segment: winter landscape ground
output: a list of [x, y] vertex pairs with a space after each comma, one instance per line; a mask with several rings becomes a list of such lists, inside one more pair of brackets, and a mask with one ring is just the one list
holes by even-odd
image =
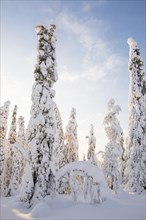
[[86, 202], [81, 198], [79, 198], [78, 202], [73, 202], [72, 198], [68, 196], [58, 196], [52, 200], [50, 197], [46, 197], [43, 201], [39, 202], [36, 206], [29, 209], [25, 208], [23, 203], [20, 202], [17, 196], [8, 198], [1, 198], [1, 220], [8, 219], [12, 219], [10, 220], [17, 219], [42, 219], [40, 220], [47, 219], [98, 219], [121, 220], [125, 219], [138, 220], [146, 219], [146, 215], [145, 204], [146, 195], [144, 194], [139, 195], [129, 194], [121, 190], [117, 195], [112, 195], [108, 200], [101, 204], [90, 204]]

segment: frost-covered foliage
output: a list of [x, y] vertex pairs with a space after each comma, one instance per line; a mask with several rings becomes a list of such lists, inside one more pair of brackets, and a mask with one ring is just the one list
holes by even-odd
[[17, 132], [16, 134], [17, 122], [16, 124], [17, 120], [17, 110], [18, 108], [16, 104], [14, 107], [14, 108], [12, 116], [12, 119], [10, 128], [8, 136], [8, 140], [10, 144], [14, 144], [16, 141], [16, 136]]
[[9, 101], [6, 101], [3, 106], [0, 107], [0, 194], [3, 194], [4, 175], [5, 165], [6, 150], [6, 146], [7, 142], [6, 144], [7, 127], [7, 122], [9, 113], [9, 109], [10, 103]]
[[76, 112], [75, 108], [72, 108], [69, 121], [67, 127], [66, 125], [65, 141], [66, 160], [67, 163], [74, 162], [74, 161], [78, 161], [79, 156], [78, 155], [78, 144], [77, 129], [78, 125], [77, 127], [76, 116]]
[[143, 70], [143, 62], [140, 55], [140, 51], [136, 42], [132, 38], [128, 38], [128, 43], [130, 48], [129, 55], [129, 67], [128, 65], [130, 81], [129, 90], [129, 127], [127, 145], [125, 156], [126, 162], [127, 160], [125, 171], [125, 182], [126, 186], [125, 187], [128, 191], [135, 192], [140, 192], [146, 189], [146, 97], [145, 76]]
[[[27, 139], [30, 157], [30, 164], [32, 173], [32, 177], [31, 186], [25, 186], [25, 189], [29, 189], [30, 194], [26, 192], [23, 193], [24, 197], [24, 201], [33, 203], [37, 200], [43, 199], [46, 195], [51, 194], [52, 186], [53, 181], [52, 180], [53, 176], [50, 167], [50, 161], [52, 160], [53, 146], [55, 135], [54, 105], [54, 103], [52, 99], [56, 92], [52, 89], [53, 85], [57, 80], [56, 60], [55, 47], [56, 40], [55, 33], [55, 25], [51, 25], [49, 30], [45, 27], [41, 25], [36, 26], [36, 30], [38, 38], [38, 59], [35, 68], [34, 72], [35, 82], [33, 86], [32, 93], [32, 100], [31, 115], [28, 126], [27, 131]], [[25, 180], [22, 181], [29, 184], [28, 174], [25, 175]], [[23, 196], [21, 198], [23, 201]], [[33, 199], [30, 201], [31, 197]]]
[[59, 186], [59, 183], [63, 176], [64, 176], [67, 174], [69, 174], [69, 179], [70, 183], [71, 193], [72, 196], [74, 201], [77, 201], [78, 196], [79, 192], [79, 185], [78, 178], [79, 176], [82, 177], [83, 181], [83, 190], [84, 198], [89, 200], [92, 203], [99, 203], [103, 202], [106, 198], [107, 193], [110, 193], [110, 191], [109, 191], [105, 181], [104, 175], [101, 169], [87, 161], [88, 162], [82, 161], [77, 161], [79, 162], [74, 162], [67, 164], [60, 169], [58, 171], [56, 174], [56, 180]]
[[24, 173], [22, 179], [22, 181], [20, 185], [20, 197], [21, 201], [25, 202], [26, 203], [32, 199], [32, 196], [34, 192], [34, 183], [32, 173], [32, 168], [31, 164], [29, 160], [26, 160], [26, 165], [24, 169]]
[[18, 194], [19, 192], [20, 177], [21, 173], [20, 175], [21, 164], [22, 156], [20, 152], [19, 153], [18, 149], [13, 146], [12, 153], [13, 151], [12, 166], [12, 171], [10, 183], [8, 191], [8, 196], [13, 196]]
[[22, 116], [21, 115], [18, 119], [18, 123], [17, 121], [18, 126], [17, 139], [17, 143], [21, 144], [24, 148], [25, 149], [27, 149], [26, 141], [25, 126], [24, 117]]
[[[24, 117], [20, 116], [18, 119], [18, 130], [16, 142], [15, 147], [17, 147], [18, 151], [20, 147], [19, 146], [21, 146], [23, 148], [25, 149], [23, 150], [27, 149], [26, 139], [25, 128], [24, 121]], [[20, 183], [23, 175], [25, 164], [25, 159], [20, 151], [21, 154], [20, 159], [20, 168], [19, 166], [20, 172], [20, 179], [19, 181]]]
[[120, 185], [121, 181], [120, 175], [120, 171], [118, 165], [118, 161], [120, 157], [122, 154], [122, 147], [121, 145], [123, 137], [123, 132], [121, 128], [120, 123], [116, 116], [121, 110], [120, 106], [116, 105], [114, 105], [116, 100], [112, 99], [110, 101], [109, 99], [108, 106], [109, 112], [104, 119], [104, 122], [106, 134], [109, 140], [108, 144], [105, 147], [104, 162], [103, 167], [105, 175], [105, 177], [109, 187], [116, 192]]
[[26, 146], [25, 133], [24, 120], [24, 119], [21, 115], [18, 119], [18, 130], [16, 138], [16, 142], [12, 145], [12, 156], [13, 154], [12, 161], [12, 171], [10, 183], [8, 193], [9, 196], [17, 195], [19, 192], [19, 186], [22, 179], [22, 177], [24, 170], [25, 163], [25, 159], [22, 154], [21, 152], [22, 151], [18, 149], [22, 147], [25, 148]]
[[12, 115], [12, 119], [9, 132], [8, 135], [8, 142], [6, 152], [5, 170], [4, 183], [4, 195], [6, 195], [7, 197], [8, 193], [9, 185], [11, 180], [13, 164], [13, 149], [12, 151], [13, 145], [16, 141], [16, 137], [17, 133], [16, 131], [17, 127], [17, 109], [18, 109], [17, 105], [15, 105], [13, 111]]
[[[55, 119], [55, 128], [56, 126], [55, 139], [53, 149], [53, 160], [56, 171], [61, 168], [61, 167], [65, 165], [66, 161], [65, 156], [65, 150], [64, 139], [63, 126], [61, 116], [58, 108], [56, 104], [55, 105], [54, 109]], [[68, 178], [68, 176], [65, 177], [64, 176], [60, 182], [60, 185], [58, 189], [58, 193], [65, 194], [66, 192], [66, 187], [67, 189], [66, 182], [66, 178]]]
[[92, 124], [91, 125], [90, 136], [87, 136], [88, 140], [89, 148], [88, 147], [87, 159], [92, 163], [95, 165], [97, 165], [97, 160], [95, 152], [96, 144], [96, 139], [94, 135], [94, 128]]
[[63, 166], [64, 164], [65, 166], [65, 150], [64, 139], [63, 126], [61, 116], [58, 108], [56, 104], [55, 105], [54, 109], [55, 117], [55, 125], [56, 129], [54, 145], [53, 147], [54, 149], [53, 154], [56, 170], [57, 170]]

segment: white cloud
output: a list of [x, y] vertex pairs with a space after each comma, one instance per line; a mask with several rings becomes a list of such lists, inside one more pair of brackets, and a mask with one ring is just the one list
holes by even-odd
[[104, 43], [102, 39], [98, 37], [102, 34], [100, 33], [102, 33], [108, 30], [109, 30], [110, 26], [108, 23], [100, 19], [95, 18], [91, 17], [90, 19], [82, 20], [79, 19], [72, 14], [68, 14], [64, 12], [63, 12], [59, 14], [57, 19], [59, 24], [63, 27], [62, 28], [71, 33], [75, 35], [78, 39], [82, 46], [88, 49], [90, 49], [95, 46], [99, 41], [100, 45]]
[[107, 34], [107, 30], [109, 30], [110, 26], [106, 21], [91, 17], [90, 19], [86, 20], [80, 20], [72, 14], [67, 14], [63, 12], [58, 15], [57, 21], [58, 19], [59, 24], [67, 34], [74, 35], [80, 44], [80, 47], [84, 49], [85, 52], [81, 60], [81, 69], [80, 73], [76, 74], [72, 73], [72, 69], [71, 71], [68, 66], [62, 72], [60, 78], [65, 81], [65, 80], [74, 82], [74, 81], [82, 79], [93, 80], [99, 80], [103, 79], [107, 76], [111, 77], [120, 72], [125, 62], [125, 58], [121, 56], [112, 51], [110, 47], [110, 43], [107, 38], [106, 41], [103, 36]]
[[64, 81], [68, 81], [73, 82], [77, 81], [81, 78], [80, 74], [75, 73], [71, 72], [70, 73], [67, 66], [64, 66], [62, 71], [59, 75], [59, 80]]

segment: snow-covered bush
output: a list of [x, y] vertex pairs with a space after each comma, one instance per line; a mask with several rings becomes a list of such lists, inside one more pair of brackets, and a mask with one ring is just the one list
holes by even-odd
[[85, 200], [89, 199], [88, 200], [92, 203], [100, 203], [104, 201], [110, 192], [105, 181], [104, 175], [101, 169], [89, 162], [81, 161], [77, 161], [79, 162], [74, 162], [67, 164], [60, 169], [58, 171], [56, 174], [56, 180], [58, 187], [59, 185], [59, 183], [63, 176], [67, 175], [65, 174], [70, 174], [69, 176], [71, 192], [70, 192], [72, 196], [74, 201], [77, 201], [78, 195], [79, 193], [78, 176], [83, 177], [84, 182], [83, 183], [83, 190], [82, 192], [84, 195]]
[[121, 184], [120, 171], [118, 164], [118, 161], [120, 157], [122, 154], [122, 147], [121, 145], [123, 137], [123, 132], [121, 128], [120, 123], [116, 116], [121, 110], [120, 106], [116, 105], [114, 105], [116, 100], [112, 99], [108, 102], [108, 105], [109, 113], [105, 116], [104, 121], [105, 128], [106, 134], [109, 140], [108, 144], [105, 147], [104, 162], [103, 167], [105, 175], [105, 177], [109, 187], [116, 192], [120, 185]]
[[5, 168], [6, 149], [6, 145], [7, 145], [6, 141], [7, 129], [7, 123], [9, 112], [10, 101], [6, 101], [3, 106], [0, 107], [0, 194], [2, 195], [4, 191], [4, 188], [3, 183], [5, 186], [4, 182]]
[[136, 42], [132, 38], [128, 38], [128, 43], [130, 48], [129, 55], [129, 67], [128, 65], [130, 81], [129, 88], [129, 127], [127, 143], [125, 155], [126, 164], [125, 171], [125, 179], [124, 177], [126, 191], [135, 192], [140, 192], [146, 189], [146, 97], [145, 76], [143, 70], [143, 62], [140, 55], [140, 51]]

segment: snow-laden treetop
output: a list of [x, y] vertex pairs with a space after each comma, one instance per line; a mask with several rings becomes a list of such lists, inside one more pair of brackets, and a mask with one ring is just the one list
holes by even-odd
[[36, 34], [37, 32], [38, 42], [38, 50], [37, 63], [35, 66], [34, 75], [35, 73], [35, 80], [41, 82], [45, 82], [49, 83], [49, 86], [52, 87], [54, 82], [56, 82], [58, 78], [58, 76], [56, 66], [57, 66], [56, 61], [56, 39], [55, 32], [56, 26], [53, 24], [51, 24], [49, 29], [46, 27], [42, 25], [37, 25], [35, 28]]
[[140, 55], [140, 51], [137, 44], [135, 40], [131, 38], [128, 38], [127, 42], [129, 46], [129, 50], [130, 48], [129, 53], [129, 70], [131, 70], [131, 60], [133, 63], [133, 59], [137, 59], [141, 60], [142, 63], [142, 59]]
[[127, 42], [130, 47], [135, 47], [133, 48], [137, 47], [137, 45], [136, 41], [132, 38], [130, 38], [132, 37], [128, 38]]

